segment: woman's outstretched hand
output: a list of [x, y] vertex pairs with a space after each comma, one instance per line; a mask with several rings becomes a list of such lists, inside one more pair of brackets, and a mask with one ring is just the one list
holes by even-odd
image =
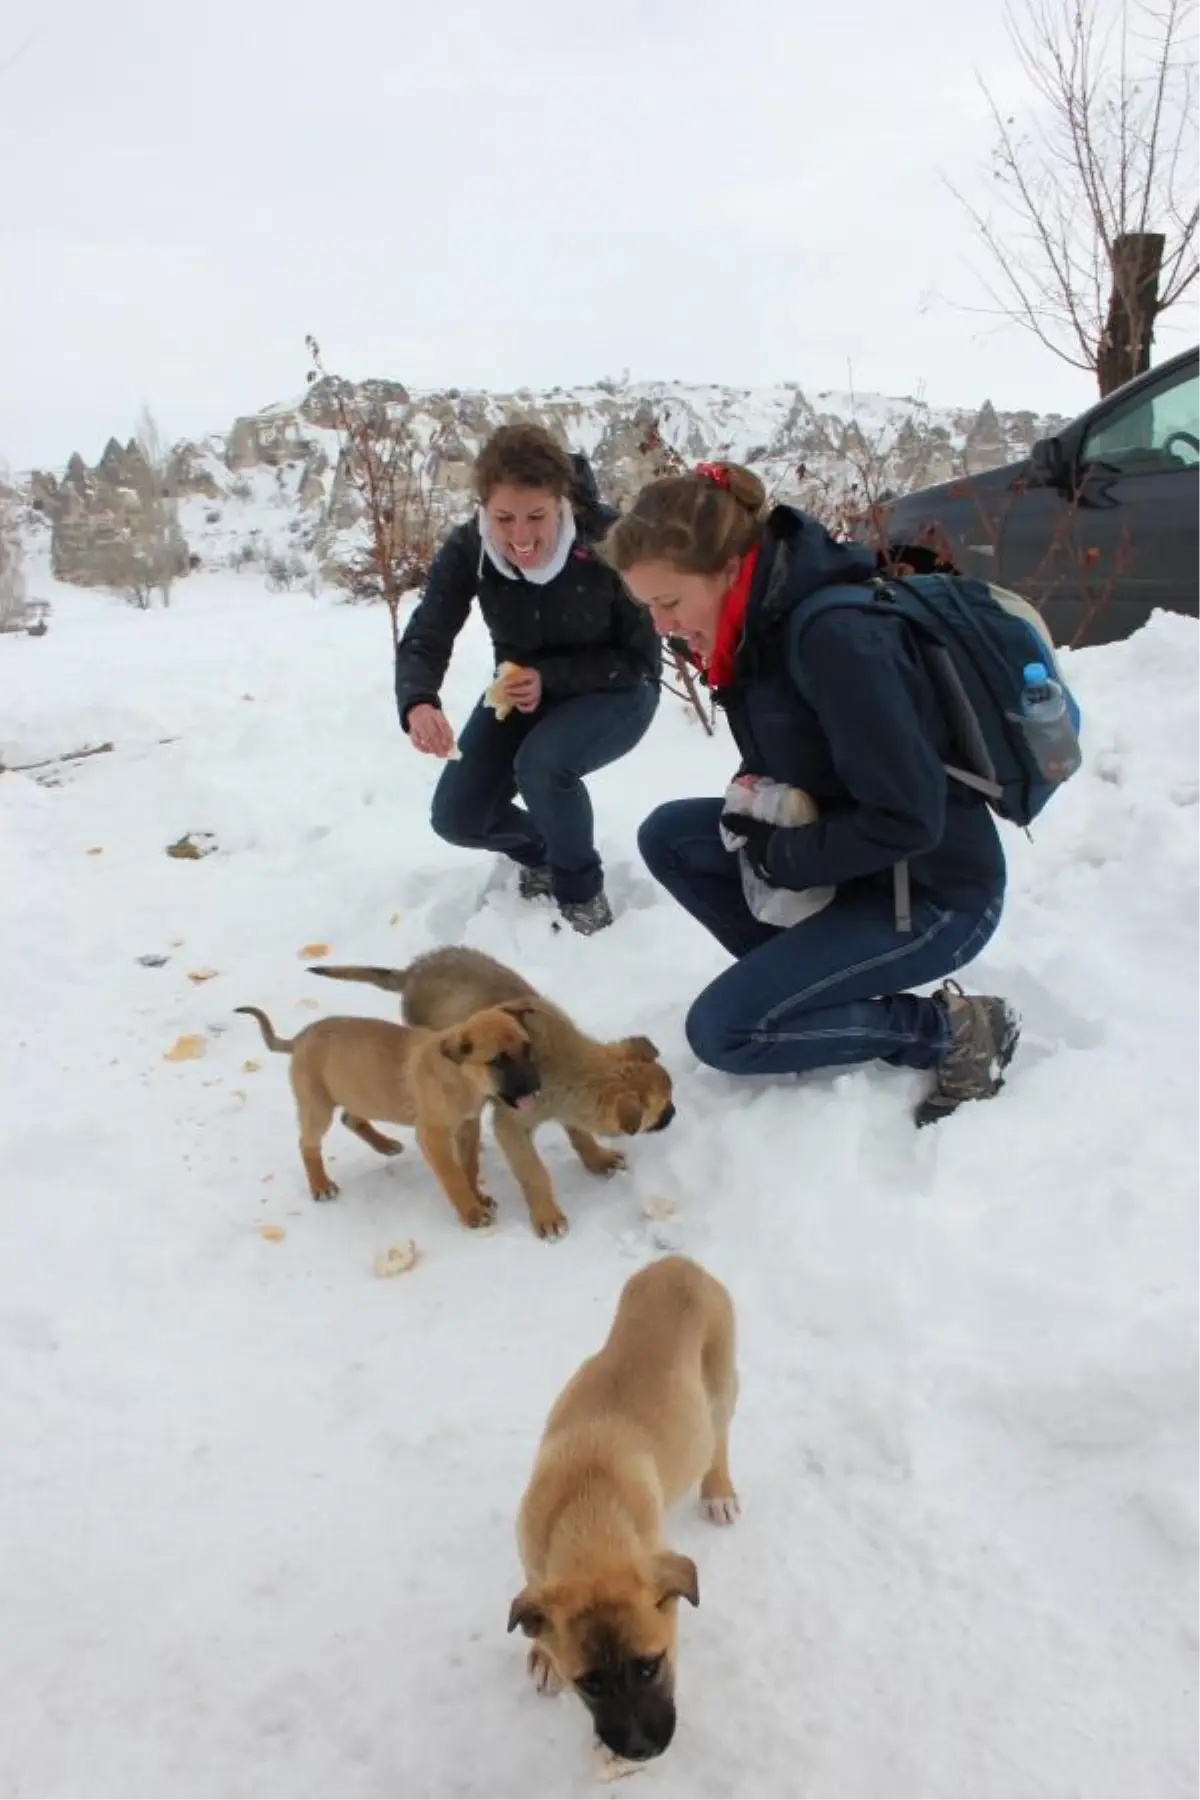
[[428, 703], [420, 703], [409, 710], [407, 720], [409, 735], [414, 748], [422, 753], [446, 759], [451, 756], [455, 747], [455, 738], [453, 730], [440, 708]]

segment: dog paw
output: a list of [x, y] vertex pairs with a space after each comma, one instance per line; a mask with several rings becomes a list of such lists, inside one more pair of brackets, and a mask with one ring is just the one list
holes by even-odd
[[558, 1672], [544, 1651], [536, 1646], [529, 1651], [527, 1664], [529, 1675], [539, 1693], [549, 1698], [561, 1692], [565, 1684]]
[[321, 1189], [312, 1189], [312, 1197], [314, 1201], [319, 1202], [331, 1201], [337, 1198], [341, 1191], [337, 1184], [329, 1180]]
[[628, 1169], [628, 1159], [621, 1151], [602, 1151], [586, 1165], [591, 1174], [607, 1179]]
[[732, 1525], [740, 1515], [741, 1507], [736, 1494], [731, 1493], [724, 1495], [701, 1496], [701, 1512], [709, 1522], [719, 1526]]
[[494, 1201], [485, 1196], [479, 1196], [479, 1204], [463, 1215], [464, 1222], [471, 1230], [482, 1230], [488, 1228], [495, 1222], [497, 1209]]
[[557, 1209], [552, 1213], [545, 1214], [533, 1220], [534, 1229], [539, 1238], [551, 1242], [556, 1241], [565, 1236], [569, 1229], [569, 1221], [563, 1213]]

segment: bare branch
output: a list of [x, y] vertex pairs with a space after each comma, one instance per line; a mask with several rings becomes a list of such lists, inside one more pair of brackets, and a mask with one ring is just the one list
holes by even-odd
[[396, 416], [393, 405], [358, 393], [349, 382], [326, 372], [317, 340], [310, 335], [304, 340], [310, 356], [309, 385], [324, 382], [331, 400], [340, 449], [338, 475], [359, 496], [369, 541], [335, 570], [337, 582], [357, 601], [384, 601], [388, 610], [394, 643], [399, 641], [400, 606], [405, 594], [423, 583], [435, 550], [438, 522], [434, 483], [439, 451], [439, 436], [423, 447], [414, 435], [409, 418]]
[[6, 466], [0, 462], [0, 634], [25, 628], [30, 616], [30, 609], [26, 597], [23, 551], [19, 520], [17, 491], [10, 483]]
[[972, 221], [997, 280], [987, 290], [1002, 312], [1072, 366], [1093, 370], [1104, 393], [1148, 366], [1157, 318], [1180, 300], [1197, 278], [1197, 117], [1195, 69], [1188, 48], [1197, 0], [1018, 0], [1007, 12], [1008, 30], [1018, 61], [1037, 100], [1025, 119], [1007, 116], [981, 80], [994, 131], [991, 170], [995, 201], [991, 208], [968, 200], [956, 185], [947, 183]]

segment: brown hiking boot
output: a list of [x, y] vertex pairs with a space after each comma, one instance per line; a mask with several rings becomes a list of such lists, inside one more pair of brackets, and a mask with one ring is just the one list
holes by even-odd
[[551, 898], [553, 893], [551, 872], [548, 866], [535, 866], [519, 865], [518, 876], [518, 892], [521, 899], [528, 901], [534, 901]]
[[965, 1101], [991, 1098], [1003, 1087], [1004, 1075], [1019, 1042], [1020, 1022], [1017, 1013], [1001, 997], [966, 997], [958, 983], [948, 979], [933, 999], [947, 1014], [951, 1030], [951, 1042], [935, 1070], [935, 1086], [914, 1112], [918, 1128], [945, 1118]]
[[613, 915], [606, 894], [602, 891], [590, 900], [583, 902], [562, 902], [559, 909], [564, 920], [579, 934], [589, 936], [613, 924]]

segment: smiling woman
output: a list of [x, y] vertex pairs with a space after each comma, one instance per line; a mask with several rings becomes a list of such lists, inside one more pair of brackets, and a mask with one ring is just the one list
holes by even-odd
[[[933, 1073], [933, 1083], [916, 1116], [923, 1125], [998, 1091], [1020, 1034], [1017, 1016], [1000, 996], [967, 997], [952, 979], [933, 997], [910, 991], [961, 969], [983, 949], [1000, 921], [1006, 866], [993, 820], [979, 791], [951, 792], [947, 772], [953, 741], [919, 643], [898, 609], [857, 600], [876, 576], [876, 556], [863, 545], [835, 541], [817, 520], [786, 506], [769, 507], [758, 476], [735, 464], [700, 463], [693, 473], [652, 481], [608, 535], [604, 552], [662, 635], [686, 639], [730, 725], [742, 762], [724, 798], [667, 801], [642, 822], [638, 844], [651, 874], [731, 953], [735, 963], [698, 996], [687, 1017], [688, 1040], [699, 1059], [730, 1074], [779, 1075], [881, 1060]], [[786, 925], [774, 909], [778, 896], [826, 893]], [[829, 588], [849, 588], [852, 604], [805, 617], [814, 596]], [[776, 817], [758, 804], [770, 792], [798, 802], [799, 817]]]
[[[433, 800], [432, 827], [449, 843], [501, 852], [517, 865], [519, 890], [526, 899], [554, 897], [565, 920], [586, 936], [612, 922], [583, 777], [627, 755], [648, 730], [658, 704], [661, 655], [651, 620], [629, 598], [618, 575], [597, 556], [592, 544], [616, 515], [601, 504], [586, 459], [568, 454], [544, 428], [532, 423], [503, 426], [485, 444], [474, 465], [478, 515], [451, 533], [434, 560], [425, 590], [396, 653], [396, 692], [401, 721], [417, 751], [448, 759]], [[453, 647], [476, 596], [492, 637], [498, 672], [457, 741], [438, 698]]]

